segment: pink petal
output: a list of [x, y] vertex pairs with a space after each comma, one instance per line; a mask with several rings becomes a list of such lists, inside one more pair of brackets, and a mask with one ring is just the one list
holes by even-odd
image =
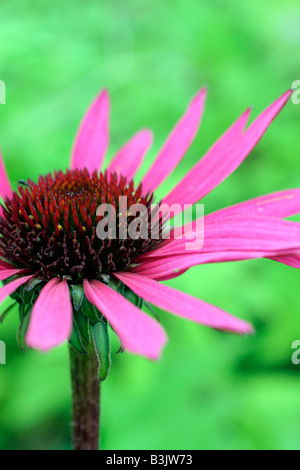
[[230, 175], [241, 163], [259, 141], [273, 120], [289, 99], [292, 92], [293, 91], [289, 90], [264, 111], [251, 125], [243, 135], [240, 135], [247, 121], [249, 114], [249, 110], [226, 132], [191, 171], [182, 180], [163, 201], [170, 206], [176, 203], [189, 204], [193, 204], [197, 202], [210, 192]]
[[11, 197], [12, 193], [11, 185], [10, 184], [1, 154], [1, 150], [0, 152], [0, 195], [3, 199], [6, 197]]
[[185, 237], [189, 234], [185, 233], [181, 239], [175, 239], [157, 249], [139, 257], [137, 261], [166, 256], [172, 256], [176, 254], [191, 254], [191, 252], [198, 252], [202, 253], [228, 251], [249, 251], [266, 253], [271, 252], [285, 252], [300, 249], [300, 223], [293, 222], [271, 217], [245, 216], [233, 216], [221, 219], [217, 219], [212, 223], [204, 225], [204, 242], [202, 247], [193, 247], [188, 244], [192, 242]]
[[300, 269], [300, 254], [298, 253], [294, 253], [296, 254], [278, 256], [276, 257], [271, 257], [270, 259], [287, 265], [291, 267], [293, 267], [297, 269]]
[[0, 269], [0, 281], [2, 281], [12, 276], [17, 274], [22, 273], [22, 270], [18, 269]]
[[177, 315], [213, 328], [231, 331], [244, 334], [253, 332], [252, 327], [246, 322], [234, 317], [218, 308], [184, 293], [145, 277], [126, 272], [114, 274], [119, 279], [140, 297], [162, 309], [169, 311]]
[[71, 169], [80, 169], [87, 168], [91, 174], [95, 170], [99, 171], [107, 149], [109, 141], [109, 108], [110, 106], [108, 93], [104, 89], [91, 105], [83, 119], [76, 137], [72, 153]]
[[226, 252], [204, 253], [197, 253], [172, 255], [143, 262], [139, 265], [130, 268], [130, 272], [136, 273], [157, 280], [165, 280], [174, 278], [182, 275], [185, 271], [194, 266], [202, 264], [222, 262], [247, 260], [256, 258], [276, 256], [277, 252], [232, 251], [224, 251]]
[[289, 255], [300, 249], [300, 223], [271, 218], [264, 218], [252, 216], [244, 219], [236, 217], [221, 219], [205, 227], [204, 246], [199, 250], [190, 251], [186, 249], [185, 240], [175, 240], [157, 250], [137, 258], [136, 262], [141, 264], [131, 267], [131, 271], [142, 275], [161, 280], [178, 276], [191, 267], [199, 264], [230, 261], [236, 261], [264, 257], [274, 258], [280, 255]]
[[110, 324], [120, 338], [121, 343], [124, 348], [133, 353], [148, 357], [152, 359], [158, 359], [162, 349], [167, 340], [165, 333], [161, 326], [153, 319], [147, 315], [111, 288], [98, 281], [90, 281], [84, 280], [84, 288], [87, 299], [98, 308]]
[[0, 303], [4, 300], [9, 296], [22, 285], [29, 281], [33, 276], [31, 275], [32, 276], [28, 276], [22, 277], [11, 282], [0, 288]]
[[144, 193], [149, 191], [153, 192], [167, 177], [175, 168], [188, 150], [197, 133], [203, 113], [207, 89], [202, 89], [191, 102], [187, 111], [178, 123], [171, 133], [154, 163], [142, 181]]
[[293, 189], [276, 192], [258, 197], [214, 212], [205, 216], [205, 223], [211, 222], [217, 219], [234, 215], [239, 215], [243, 214], [248, 215], [256, 215], [264, 217], [272, 217], [285, 218], [300, 213], [300, 188]]
[[67, 281], [54, 278], [46, 284], [35, 303], [31, 315], [29, 327], [26, 336], [26, 342], [30, 347], [38, 349], [42, 351], [46, 351], [62, 343], [70, 337], [72, 329], [72, 306]]
[[110, 164], [107, 169], [111, 173], [115, 172], [122, 175], [127, 178], [128, 181], [132, 179], [140, 166], [143, 160], [144, 156], [152, 144], [153, 139], [153, 135], [151, 131], [147, 130], [142, 130], [135, 135], [132, 139], [121, 148], [115, 156]]
[[[205, 223], [211, 223], [223, 217], [242, 214], [266, 216], [287, 217], [300, 213], [300, 188], [281, 191], [266, 195], [247, 201], [225, 208], [205, 216]], [[296, 253], [272, 257], [269, 259], [300, 269], [300, 255]], [[186, 228], [193, 226], [195, 226], [195, 223], [186, 226]]]
[[272, 217], [244, 216], [234, 216], [219, 220], [211, 224], [206, 225], [204, 246], [201, 251], [222, 251], [227, 250], [240, 251], [244, 250], [255, 251], [286, 251], [300, 248], [300, 223], [296, 222], [292, 222]]
[[[240, 138], [249, 118], [251, 109], [247, 109], [233, 124], [208, 151], [202, 158], [169, 194], [164, 198], [163, 202], [170, 205], [177, 203], [190, 204], [190, 197], [188, 197], [188, 185], [191, 185], [192, 196], [199, 189], [199, 194], [203, 191], [203, 187], [206, 178], [208, 178], [213, 172], [218, 171], [219, 160], [222, 160], [225, 153], [229, 151]], [[196, 202], [202, 198], [197, 196]]]
[[[226, 217], [245, 214], [245, 216], [252, 215], [256, 215], [262, 217], [271, 217], [286, 218], [300, 213], [300, 188], [285, 190], [265, 195], [240, 203], [230, 206], [206, 215], [204, 219], [204, 224], [212, 223]], [[197, 221], [184, 225], [184, 231], [188, 230], [195, 229]], [[176, 238], [177, 234], [182, 232], [182, 228], [179, 227], [174, 229], [173, 234]]]

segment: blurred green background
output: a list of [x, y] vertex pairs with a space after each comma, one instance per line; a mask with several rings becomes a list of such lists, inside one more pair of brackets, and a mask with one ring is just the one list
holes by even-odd
[[[213, 142], [247, 106], [253, 105], [255, 116], [299, 78], [300, 16], [298, 0], [209, 1], [191, 0], [155, 1], [132, 0], [86, 1], [5, 0], [0, 3], [0, 77], [7, 85], [7, 105], [0, 105], [0, 142], [12, 183], [67, 166], [73, 138], [82, 114], [102, 86], [109, 88], [112, 99], [111, 137], [110, 156], [140, 127], [151, 127], [155, 133], [155, 143], [146, 160], [144, 170], [149, 167], [167, 135], [186, 107], [189, 100], [202, 85], [208, 85], [209, 92], [205, 116], [198, 136], [184, 160], [160, 190], [163, 195], [183, 176]], [[212, 331], [160, 311], [161, 321], [169, 335], [169, 343], [160, 362], [154, 363], [128, 354], [114, 355], [111, 374], [103, 386], [102, 442], [105, 449], [300, 449], [300, 367], [291, 363], [291, 343], [300, 337], [300, 273], [291, 268], [266, 260], [196, 267], [169, 284], [216, 305], [252, 322], [257, 330], [256, 336], [243, 338]], [[0, 338], [7, 343], [7, 365], [0, 365], [0, 449], [70, 449], [70, 388], [67, 347], [63, 346], [45, 355], [18, 350], [15, 340], [18, 318], [15, 310], [0, 328]], [[300, 186], [299, 135], [299, 107], [290, 102], [273, 124], [262, 141], [243, 165], [225, 182], [204, 200], [206, 212], [265, 193]]]

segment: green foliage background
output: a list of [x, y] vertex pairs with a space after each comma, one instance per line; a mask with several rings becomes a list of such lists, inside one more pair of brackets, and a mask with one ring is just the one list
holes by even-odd
[[[253, 104], [255, 116], [299, 78], [300, 12], [297, 0], [253, 0], [249, 2], [217, 0], [189, 0], [157, 1], [131, 0], [89, 1], [3, 0], [0, 5], [0, 77], [7, 85], [7, 105], [0, 105], [0, 142], [12, 183], [67, 166], [73, 137], [83, 112], [102, 86], [109, 88], [112, 99], [111, 137], [110, 156], [140, 127], [151, 127], [155, 133], [155, 143], [146, 160], [144, 170], [149, 167], [167, 135], [197, 90], [204, 84], [209, 88], [206, 112], [199, 134], [186, 157], [160, 191], [163, 195], [197, 162], [203, 153], [246, 107]], [[160, 312], [161, 321], [169, 334], [169, 343], [160, 362], [154, 363], [128, 354], [114, 355], [111, 374], [103, 386], [102, 442], [105, 449], [300, 449], [300, 368], [291, 364], [291, 343], [300, 337], [300, 272], [271, 261], [260, 260], [196, 267], [169, 284], [251, 321], [256, 327], [257, 335], [245, 338], [219, 333]], [[7, 365], [0, 365], [0, 449], [70, 449], [70, 390], [67, 347], [63, 346], [44, 355], [34, 351], [25, 353], [17, 349], [15, 340], [18, 318], [15, 310], [0, 328], [0, 338], [7, 343]], [[206, 212], [268, 192], [299, 186], [299, 107], [289, 103], [252, 154], [232, 176], [204, 200]]]

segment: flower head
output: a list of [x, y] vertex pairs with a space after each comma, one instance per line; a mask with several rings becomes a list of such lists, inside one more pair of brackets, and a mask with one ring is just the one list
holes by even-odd
[[[37, 184], [29, 180], [25, 188], [19, 185], [18, 192], [13, 193], [11, 198], [6, 198], [3, 214], [0, 220], [0, 243], [1, 257], [18, 268], [27, 270], [40, 280], [49, 280], [59, 275], [73, 283], [82, 283], [84, 279], [97, 279], [100, 275], [125, 270], [136, 257], [157, 247], [161, 241], [150, 237], [133, 240], [127, 237], [122, 239], [119, 235], [122, 223], [122, 209], [119, 202], [124, 197], [128, 207], [138, 203], [147, 209], [147, 219], [151, 215], [152, 194], [143, 195], [141, 183], [136, 189], [132, 180], [127, 182], [126, 177], [120, 177], [115, 173], [99, 173], [95, 171], [90, 175], [87, 169], [81, 170], [76, 169], [40, 177]], [[118, 220], [115, 237], [99, 238], [96, 233], [97, 224], [104, 218], [96, 212], [100, 205], [111, 205], [114, 209], [114, 214]], [[126, 217], [126, 225], [135, 217]]]
[[[261, 257], [288, 257], [300, 247], [300, 225], [281, 219], [299, 212], [300, 189], [284, 191], [242, 203], [205, 216], [205, 237], [203, 247], [186, 250], [187, 234], [195, 229], [197, 220], [185, 226], [184, 236], [179, 239], [175, 228], [167, 241], [162, 238], [163, 218], [157, 217], [158, 236], [152, 238], [149, 233], [129, 238], [121, 236], [122, 230], [137, 221], [138, 215], [126, 209], [139, 203], [145, 207], [144, 220], [149, 221], [153, 214], [152, 205], [155, 190], [170, 174], [185, 154], [196, 134], [202, 117], [206, 93], [204, 88], [194, 98], [182, 118], [173, 130], [152, 166], [139, 185], [135, 185], [133, 178], [152, 142], [152, 134], [147, 129], [137, 133], [115, 156], [105, 172], [101, 172], [101, 166], [108, 144], [109, 99], [106, 90], [98, 96], [88, 111], [80, 127], [72, 153], [71, 169], [39, 177], [38, 181], [22, 181], [17, 190], [13, 192], [0, 157], [0, 194], [4, 200], [0, 220], [0, 279], [5, 284], [0, 290], [0, 301], [11, 295], [20, 305], [22, 338], [30, 346], [45, 351], [67, 340], [79, 351], [84, 353], [86, 343], [91, 341], [91, 328], [100, 353], [107, 341], [107, 326], [111, 326], [120, 339], [122, 348], [152, 358], [158, 358], [167, 338], [160, 324], [153, 318], [140, 310], [143, 300], [178, 315], [214, 328], [248, 334], [252, 330], [250, 325], [213, 306], [157, 282], [179, 276], [195, 264], [240, 260]], [[199, 162], [161, 202], [170, 205], [177, 203], [177, 212], [197, 202], [232, 173], [251, 151], [290, 96], [288, 91], [270, 106], [245, 130], [250, 111], [246, 111], [211, 148]], [[113, 237], [109, 231], [107, 237], [97, 237], [97, 226], [104, 218], [104, 213], [97, 210], [103, 205], [112, 207], [117, 223]], [[121, 205], [125, 198], [126, 208]]]

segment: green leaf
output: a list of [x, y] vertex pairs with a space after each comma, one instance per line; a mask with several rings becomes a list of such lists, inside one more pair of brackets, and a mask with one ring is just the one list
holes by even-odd
[[107, 377], [110, 369], [111, 363], [111, 353], [110, 340], [108, 330], [108, 323], [99, 322], [94, 326], [92, 330], [93, 332], [93, 336], [95, 344], [99, 359], [100, 366], [99, 367], [99, 380], [104, 381]]

